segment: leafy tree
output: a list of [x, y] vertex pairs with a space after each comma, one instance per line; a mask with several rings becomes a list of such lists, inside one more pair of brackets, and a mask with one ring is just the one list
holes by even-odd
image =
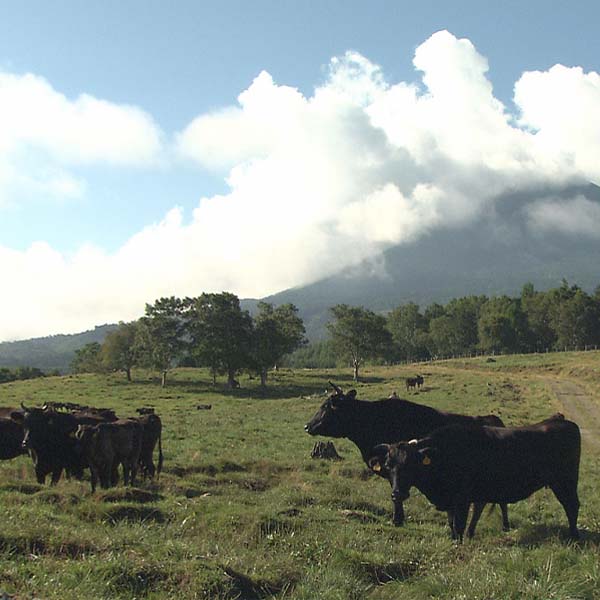
[[85, 345], [81, 348], [75, 351], [75, 356], [71, 364], [71, 370], [75, 373], [81, 373], [98, 372], [102, 371], [102, 364], [100, 355], [101, 351], [101, 345], [97, 342], [93, 342]]
[[427, 352], [425, 336], [426, 332], [426, 323], [424, 318], [419, 311], [419, 306], [412, 302], [397, 307], [390, 312], [387, 318], [387, 326], [392, 336], [396, 356], [401, 359], [410, 360], [427, 356]]
[[564, 347], [571, 348], [582, 348], [588, 344], [597, 344], [600, 340], [600, 303], [580, 289], [576, 288], [570, 297], [566, 298], [557, 308], [555, 314], [556, 346], [560, 349]]
[[238, 297], [231, 293], [224, 292], [220, 293], [203, 293], [200, 297], [187, 299], [185, 316], [191, 352], [201, 365], [208, 366], [211, 370], [215, 384], [217, 374], [227, 373], [227, 385], [231, 388], [238, 386], [234, 376], [241, 369], [250, 365], [250, 356], [252, 329], [252, 320], [248, 312], [241, 309]]
[[365, 360], [381, 357], [391, 348], [391, 335], [386, 326], [386, 318], [362, 307], [354, 307], [344, 304], [340, 304], [330, 308], [335, 320], [327, 325], [333, 343], [336, 351], [340, 357], [352, 361], [354, 382], [359, 380], [359, 369]]
[[305, 329], [302, 319], [297, 315], [298, 309], [292, 304], [285, 304], [276, 308], [271, 304], [264, 302], [258, 302], [258, 314], [254, 319], [254, 327], [252, 337], [252, 359], [254, 368], [258, 371], [261, 379], [261, 386], [266, 386], [268, 369], [279, 363], [283, 356], [292, 352], [301, 346], [305, 341]]
[[117, 370], [125, 372], [128, 381], [131, 381], [131, 369], [137, 363], [138, 353], [136, 343], [136, 336], [139, 328], [137, 322], [132, 322], [128, 323], [120, 322], [118, 328], [108, 333], [102, 345], [102, 361], [105, 367], [110, 370]]
[[154, 304], [146, 304], [145, 315], [138, 322], [133, 351], [140, 357], [142, 363], [161, 372], [161, 386], [165, 387], [167, 383], [167, 374], [185, 349], [183, 312], [184, 308], [184, 301], [174, 297], [157, 299]]
[[296, 368], [333, 368], [337, 366], [337, 358], [331, 340], [323, 340], [314, 342], [301, 347], [289, 355], [284, 356], [281, 362], [285, 366]]
[[491, 299], [482, 306], [478, 323], [479, 339], [479, 345], [484, 351], [517, 352], [525, 349], [528, 338], [527, 320], [521, 308], [519, 299], [512, 299], [506, 296]]

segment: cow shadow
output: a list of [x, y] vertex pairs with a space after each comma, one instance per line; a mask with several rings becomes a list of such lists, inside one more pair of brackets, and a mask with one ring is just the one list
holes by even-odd
[[596, 531], [592, 531], [584, 528], [579, 528], [580, 540], [570, 540], [568, 526], [554, 525], [544, 525], [540, 524], [529, 527], [519, 538], [517, 543], [521, 546], [536, 547], [545, 544], [552, 538], [558, 538], [562, 541], [585, 548], [589, 547], [600, 548], [600, 532]]

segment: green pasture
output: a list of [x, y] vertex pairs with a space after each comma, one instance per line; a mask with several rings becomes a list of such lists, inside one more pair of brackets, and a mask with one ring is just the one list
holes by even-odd
[[[416, 490], [405, 504], [408, 524], [398, 529], [391, 525], [390, 485], [367, 472], [354, 445], [346, 440], [333, 440], [342, 461], [311, 460], [310, 451], [315, 441], [302, 428], [324, 399], [328, 379], [347, 389], [357, 387], [359, 399], [382, 399], [395, 390], [400, 396], [455, 412], [500, 415], [507, 424], [520, 424], [544, 418], [562, 408], [547, 384], [552, 378], [575, 381], [596, 401], [600, 396], [600, 353], [589, 352], [450, 361], [409, 366], [366, 368], [362, 382], [354, 387], [348, 370], [281, 370], [271, 374], [268, 390], [261, 392], [258, 380], [240, 377], [241, 389], [230, 392], [222, 386], [213, 387], [208, 371], [181, 368], [170, 375], [168, 387], [162, 390], [153, 374], [137, 371], [131, 384], [122, 375], [76, 375], [0, 385], [0, 406], [35, 405], [58, 400], [114, 408], [120, 416], [133, 415], [136, 407], [153, 406], [163, 421], [164, 469], [159, 481], [90, 493], [89, 481], [61, 481], [54, 487], [37, 485], [28, 456], [0, 463], [0, 590], [22, 599], [193, 599], [197, 598], [382, 599], [591, 599], [600, 597], [600, 470], [597, 455], [585, 444], [580, 475], [580, 543], [568, 542], [565, 512], [547, 489], [509, 508], [512, 531], [502, 533], [499, 510], [484, 513], [475, 539], [460, 546], [450, 540], [444, 514], [435, 511]], [[403, 378], [418, 372], [426, 377], [422, 391], [405, 393]], [[197, 410], [199, 404], [211, 404], [211, 410]]]

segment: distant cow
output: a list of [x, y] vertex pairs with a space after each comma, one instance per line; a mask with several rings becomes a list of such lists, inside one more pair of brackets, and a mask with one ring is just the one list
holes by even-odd
[[125, 419], [107, 423], [101, 423], [97, 425], [81, 425], [76, 432], [76, 437], [80, 445], [80, 451], [91, 472], [91, 488], [94, 493], [99, 479], [102, 488], [106, 488], [116, 485], [118, 480], [118, 467], [120, 463], [123, 467], [123, 477], [125, 485], [134, 484], [142, 445], [142, 425], [133, 419]]
[[418, 389], [420, 389], [424, 383], [424, 379], [421, 375], [417, 375], [415, 378], [416, 380], [416, 384]]
[[[370, 460], [371, 466], [387, 471], [392, 487], [392, 496], [399, 501], [407, 499], [412, 486], [417, 487], [439, 510], [448, 511], [453, 536], [462, 541], [470, 503], [512, 503], [526, 498], [543, 487], [550, 487], [564, 509], [568, 518], [570, 535], [574, 540], [579, 537], [577, 526], [579, 503], [577, 490], [580, 455], [580, 431], [578, 426], [561, 415], [556, 415], [543, 422], [518, 428], [476, 427], [463, 424], [453, 424], [439, 429], [420, 439], [390, 445], [383, 444], [376, 447]], [[471, 538], [477, 523], [471, 522], [468, 533]]]
[[[139, 459], [139, 465], [143, 479], [147, 477], [154, 478], [155, 474], [158, 476], [162, 469], [163, 461], [162, 444], [161, 440], [162, 434], [162, 425], [160, 417], [154, 413], [152, 408], [152, 412], [142, 412], [140, 417], [133, 419], [142, 425], [143, 430], [142, 443]], [[153, 460], [154, 450], [158, 443], [158, 463], [156, 467]]]
[[0, 417], [0, 460], [12, 459], [27, 452], [22, 446], [23, 434], [23, 428], [20, 423], [10, 418]]
[[[397, 398], [392, 398], [371, 402], [356, 400], [356, 390], [351, 390], [346, 394], [336, 385], [330, 382], [334, 391], [305, 426], [305, 431], [311, 435], [319, 435], [337, 438], [348, 438], [357, 445], [366, 464], [373, 455], [373, 448], [382, 443], [392, 443], [423, 436], [440, 427], [453, 423], [463, 423], [477, 426], [484, 425], [503, 426], [501, 419], [493, 415], [474, 417], [440, 411], [433, 408]], [[404, 521], [404, 512], [402, 500], [393, 496], [393, 524], [402, 525]], [[505, 504], [501, 504], [504, 530], [509, 528], [507, 509]], [[482, 505], [474, 507], [474, 517], [484, 509]], [[382, 470], [377, 474], [388, 479], [386, 471]]]
[[416, 388], [417, 384], [417, 378], [415, 377], [408, 377], [410, 378], [406, 378], [405, 383], [407, 392], [408, 390], [412, 388]]

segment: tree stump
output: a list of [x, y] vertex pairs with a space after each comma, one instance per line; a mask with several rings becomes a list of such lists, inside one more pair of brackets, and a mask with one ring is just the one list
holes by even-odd
[[324, 442], [318, 441], [320, 442], [316, 442], [311, 452], [311, 458], [317, 458], [329, 460], [342, 460], [342, 457], [339, 456], [336, 450], [334, 445], [332, 441]]

